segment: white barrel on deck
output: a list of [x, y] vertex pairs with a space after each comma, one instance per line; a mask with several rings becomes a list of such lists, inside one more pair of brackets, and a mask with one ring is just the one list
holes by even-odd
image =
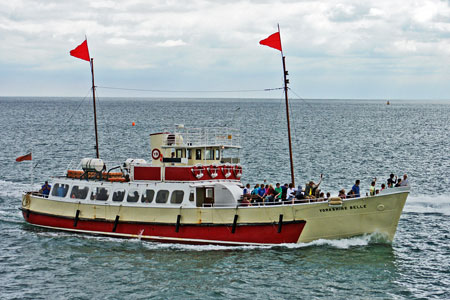
[[84, 171], [92, 171], [101, 172], [104, 168], [105, 164], [102, 159], [88, 158], [83, 158], [81, 161], [81, 166]]

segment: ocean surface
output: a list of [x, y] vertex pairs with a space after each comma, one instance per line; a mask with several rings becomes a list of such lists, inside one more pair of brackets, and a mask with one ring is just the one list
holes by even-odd
[[[307, 180], [318, 180], [320, 173], [325, 174], [321, 189], [336, 196], [339, 189], [350, 189], [356, 179], [360, 179], [362, 192], [367, 192], [371, 180], [376, 176], [378, 188], [392, 172], [399, 176], [408, 173], [411, 190], [393, 242], [388, 244], [381, 236], [373, 235], [330, 241], [321, 240], [306, 244], [292, 244], [270, 247], [233, 247], [170, 245], [139, 241], [80, 235], [36, 228], [25, 223], [19, 211], [22, 192], [31, 189], [32, 176], [34, 189], [54, 175], [62, 175], [69, 165], [76, 166], [82, 157], [95, 157], [92, 106], [90, 98], [40, 98], [0, 97], [0, 239], [0, 299], [450, 299], [450, 101], [392, 101], [389, 107], [383, 100], [292, 100], [290, 105], [292, 121], [296, 182], [303, 185]], [[106, 161], [119, 163], [128, 158], [142, 158], [150, 160], [149, 134], [174, 129], [174, 123], [192, 127], [231, 126], [241, 130], [241, 161], [244, 167], [243, 183], [289, 182], [290, 177], [284, 101], [281, 95], [279, 99], [176, 99], [100, 98], [98, 109], [100, 155]], [[33, 162], [15, 162], [15, 157], [33, 152]]]

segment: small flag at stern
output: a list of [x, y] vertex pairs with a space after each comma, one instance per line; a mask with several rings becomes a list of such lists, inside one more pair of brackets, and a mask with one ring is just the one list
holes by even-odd
[[31, 152], [25, 155], [21, 156], [20, 156], [16, 158], [16, 162], [19, 162], [29, 160], [31, 161], [32, 159], [32, 154]]

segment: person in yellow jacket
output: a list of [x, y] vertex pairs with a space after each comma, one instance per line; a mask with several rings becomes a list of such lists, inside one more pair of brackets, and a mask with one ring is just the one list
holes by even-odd
[[375, 186], [376, 184], [376, 178], [374, 178], [374, 179], [371, 183], [371, 185], [369, 189], [370, 195], [371, 196], [375, 196], [376, 192]]

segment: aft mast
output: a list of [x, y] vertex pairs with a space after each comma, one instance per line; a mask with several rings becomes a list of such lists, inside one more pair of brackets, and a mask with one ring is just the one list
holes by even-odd
[[[286, 108], [287, 128], [288, 132], [289, 148], [290, 161], [291, 177], [291, 182], [295, 187], [294, 168], [293, 161], [292, 144], [291, 137], [289, 111], [288, 90], [288, 86], [289, 80], [287, 79], [288, 71], [286, 70], [285, 57], [282, 50], [281, 49], [282, 62], [283, 66], [284, 88], [285, 100]], [[278, 23], [278, 32], [280, 36], [280, 46], [281, 44], [281, 37], [279, 25]]]
[[286, 106], [287, 128], [288, 132], [289, 148], [290, 163], [291, 175], [291, 182], [295, 187], [294, 167], [293, 162], [292, 145], [290, 127], [289, 111], [288, 90], [288, 86], [289, 80], [287, 79], [288, 71], [286, 70], [285, 57], [283, 54], [281, 43], [281, 38], [279, 24], [278, 25], [278, 32], [271, 35], [265, 39], [260, 41], [260, 45], [265, 45], [271, 47], [280, 51], [281, 53], [283, 69], [284, 86], [285, 102]]

